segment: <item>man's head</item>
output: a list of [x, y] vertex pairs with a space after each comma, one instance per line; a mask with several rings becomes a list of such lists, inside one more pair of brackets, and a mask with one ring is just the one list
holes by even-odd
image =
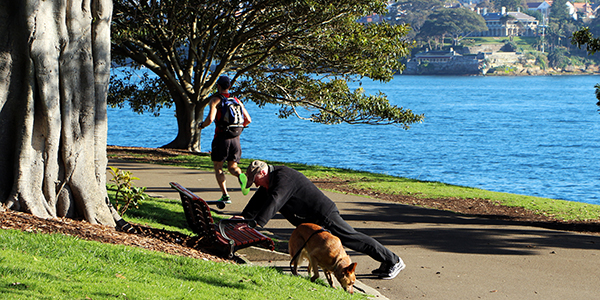
[[268, 166], [265, 162], [258, 160], [254, 160], [248, 167], [246, 172], [247, 180], [246, 188], [250, 188], [255, 181], [255, 179], [257, 180], [256, 184], [260, 186], [262, 177], [260, 178], [256, 178], [254, 177], [259, 177], [266, 174], [268, 167]]
[[224, 76], [219, 77], [218, 81], [217, 79], [217, 84], [222, 90], [226, 90], [230, 88], [231, 84], [230, 78], [226, 76], [222, 75]]

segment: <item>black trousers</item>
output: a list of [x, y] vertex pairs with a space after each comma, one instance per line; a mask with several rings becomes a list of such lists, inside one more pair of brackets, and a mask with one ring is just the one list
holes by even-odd
[[375, 260], [381, 262], [393, 263], [394, 264], [399, 261], [399, 257], [390, 250], [385, 247], [373, 238], [363, 233], [357, 231], [344, 220], [343, 220], [338, 211], [334, 211], [324, 220], [323, 227], [339, 238], [344, 246], [358, 252], [366, 254]]

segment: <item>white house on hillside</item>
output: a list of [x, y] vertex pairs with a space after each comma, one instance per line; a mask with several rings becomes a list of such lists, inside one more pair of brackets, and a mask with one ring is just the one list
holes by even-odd
[[552, 2], [553, 1], [545, 1], [541, 2], [531, 2], [527, 3], [529, 11], [530, 10], [536, 10], [541, 12], [543, 16], [547, 18], [549, 13]]
[[503, 6], [501, 13], [488, 13], [484, 10], [482, 15], [489, 30], [482, 32], [473, 33], [468, 36], [478, 36], [482, 37], [487, 36], [495, 37], [518, 36], [536, 36], [539, 22], [536, 18], [520, 12], [507, 12]]
[[[541, 12], [545, 19], [546, 21], [548, 17], [550, 12], [553, 1], [547, 0], [546, 1], [540, 2], [533, 2], [527, 3], [529, 9], [532, 10], [536, 10]], [[568, 1], [567, 0], [566, 5], [568, 9], [568, 13], [573, 19], [577, 20], [577, 11], [576, 7], [570, 2]]]

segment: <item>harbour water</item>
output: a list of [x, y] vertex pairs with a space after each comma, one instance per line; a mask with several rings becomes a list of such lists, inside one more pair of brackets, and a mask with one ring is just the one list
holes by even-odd
[[[243, 157], [288, 162], [297, 162], [369, 171], [422, 180], [434, 181], [498, 191], [596, 204], [600, 204], [600, 116], [596, 102], [594, 85], [600, 82], [600, 76], [468, 77], [445, 76], [411, 76], [401, 75], [386, 83], [363, 80], [359, 85], [371, 94], [380, 91], [386, 94], [392, 103], [426, 115], [424, 122], [405, 130], [398, 126], [347, 125], [323, 125], [293, 118], [277, 119], [278, 106], [270, 106], [260, 109], [248, 99], [243, 99], [254, 121], [241, 136]], [[158, 147], [172, 141], [177, 131], [173, 110], [163, 110], [158, 118], [149, 114], [139, 115], [127, 109], [109, 109], [108, 145]], [[202, 151], [210, 151], [214, 124], [202, 133]]]

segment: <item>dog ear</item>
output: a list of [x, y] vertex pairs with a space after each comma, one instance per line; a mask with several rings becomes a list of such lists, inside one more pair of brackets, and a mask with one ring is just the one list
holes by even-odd
[[356, 261], [355, 263], [353, 263], [347, 267], [345, 268], [345, 272], [347, 273], [351, 273], [355, 272], [356, 267], [357, 265]]

